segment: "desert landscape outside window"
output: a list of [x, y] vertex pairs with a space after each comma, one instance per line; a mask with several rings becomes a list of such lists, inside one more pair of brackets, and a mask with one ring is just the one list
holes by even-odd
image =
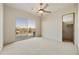
[[36, 30], [35, 25], [35, 21], [33, 20], [21, 18], [16, 18], [16, 40], [22, 40], [27, 39], [33, 37], [35, 37], [35, 28]]

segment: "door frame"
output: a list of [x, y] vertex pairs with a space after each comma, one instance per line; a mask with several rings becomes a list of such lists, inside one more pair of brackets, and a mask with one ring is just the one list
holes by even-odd
[[64, 32], [63, 31], [63, 16], [71, 14], [73, 14], [73, 43], [72, 41], [73, 45], [75, 41], [75, 29], [74, 31], [75, 27], [75, 13], [73, 12], [71, 13], [69, 13], [62, 15], [62, 42], [64, 42], [64, 37], [63, 36]]

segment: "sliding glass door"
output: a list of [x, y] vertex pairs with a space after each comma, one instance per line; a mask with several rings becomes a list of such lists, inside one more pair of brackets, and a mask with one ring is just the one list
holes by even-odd
[[33, 20], [21, 18], [17, 18], [16, 21], [16, 40], [21, 40], [28, 39], [35, 36], [36, 28], [36, 22]]

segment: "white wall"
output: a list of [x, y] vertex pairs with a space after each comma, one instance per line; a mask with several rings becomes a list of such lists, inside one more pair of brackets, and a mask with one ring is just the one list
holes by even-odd
[[51, 14], [47, 16], [44, 16], [43, 20], [42, 21], [42, 36], [49, 39], [60, 41], [62, 41], [62, 17], [64, 14], [73, 13], [74, 11], [75, 15], [75, 34], [74, 32], [75, 36], [74, 39], [75, 37], [75, 44], [77, 41], [77, 30], [76, 32], [77, 28], [77, 4], [73, 5], [75, 6], [65, 7], [65, 8]]
[[[78, 36], [79, 34], [79, 3], [78, 5]], [[78, 53], [79, 51], [79, 35], [78, 37]]]
[[3, 4], [0, 3], [0, 51], [2, 49], [3, 45]]
[[4, 23], [4, 27], [5, 31], [4, 29], [5, 36], [4, 34], [5, 37], [4, 42], [5, 44], [13, 42], [16, 40], [15, 37], [15, 33], [16, 19], [17, 17], [21, 17], [27, 19], [31, 19], [36, 21], [36, 30], [37, 28], [36, 32], [36, 36], [40, 36], [40, 21], [39, 17], [37, 17], [27, 12], [17, 9], [13, 8], [9, 6], [6, 6], [5, 4], [4, 10], [5, 16], [4, 14], [5, 18], [3, 19], [5, 19]]

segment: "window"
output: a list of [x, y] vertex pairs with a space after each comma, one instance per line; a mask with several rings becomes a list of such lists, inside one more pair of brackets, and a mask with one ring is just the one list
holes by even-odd
[[23, 35], [34, 36], [35, 35], [36, 25], [34, 20], [27, 19], [21, 18], [16, 18], [16, 35]]

